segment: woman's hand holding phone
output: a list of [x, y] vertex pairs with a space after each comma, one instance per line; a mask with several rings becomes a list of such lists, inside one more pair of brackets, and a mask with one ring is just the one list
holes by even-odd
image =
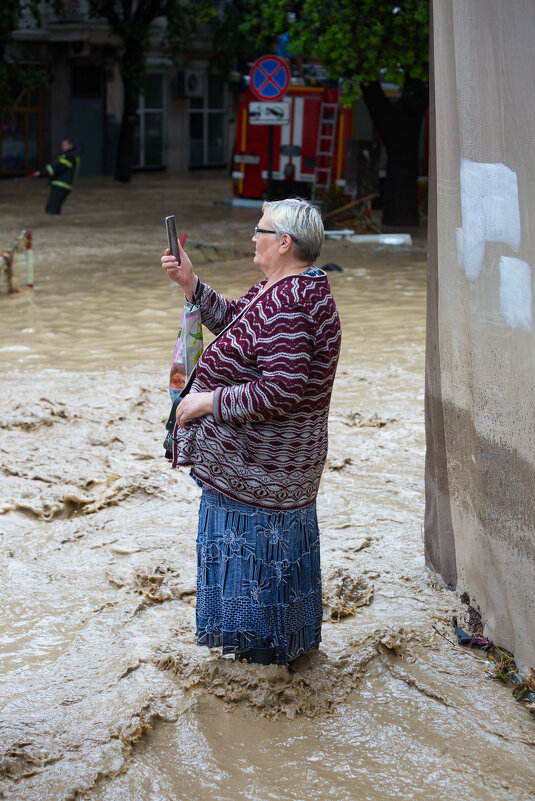
[[191, 300], [194, 294], [198, 279], [194, 272], [192, 264], [182, 246], [187, 236], [183, 234], [178, 241], [178, 250], [179, 260], [172, 254], [169, 248], [166, 249], [165, 255], [161, 257], [162, 268], [166, 273], [171, 281], [177, 284], [182, 288], [187, 299]]

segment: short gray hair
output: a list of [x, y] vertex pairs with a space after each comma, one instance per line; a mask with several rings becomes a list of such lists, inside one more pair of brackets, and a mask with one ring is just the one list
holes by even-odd
[[320, 212], [316, 207], [306, 200], [299, 198], [290, 198], [279, 201], [264, 202], [262, 209], [263, 213], [268, 214], [278, 239], [284, 234], [290, 234], [297, 257], [309, 262], [314, 262], [318, 257], [320, 253], [324, 235], [324, 228]]

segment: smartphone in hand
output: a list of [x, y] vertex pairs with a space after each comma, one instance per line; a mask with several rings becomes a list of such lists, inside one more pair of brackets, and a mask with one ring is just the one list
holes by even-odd
[[166, 230], [167, 230], [168, 246], [171, 254], [176, 258], [179, 265], [181, 264], [175, 221], [175, 215], [170, 215], [165, 218]]

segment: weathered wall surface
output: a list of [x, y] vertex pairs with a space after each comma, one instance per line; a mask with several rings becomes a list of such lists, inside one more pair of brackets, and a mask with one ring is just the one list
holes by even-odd
[[535, 3], [531, 0], [433, 0], [432, 75], [436, 140], [430, 210], [430, 247], [426, 406], [427, 439], [425, 540], [428, 560], [460, 591], [466, 591], [481, 609], [488, 637], [514, 652], [520, 663], [535, 666], [535, 342], [532, 317], [533, 273], [535, 269]]

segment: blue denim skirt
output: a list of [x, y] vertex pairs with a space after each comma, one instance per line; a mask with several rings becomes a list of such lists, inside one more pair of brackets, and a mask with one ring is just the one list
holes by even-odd
[[196, 616], [198, 644], [210, 647], [222, 646], [223, 653], [231, 653], [253, 647], [275, 648], [275, 661], [286, 664], [301, 654], [317, 649], [321, 639], [322, 605], [319, 534], [315, 502], [301, 509], [286, 511], [267, 510], [235, 501], [205, 485], [200, 502], [197, 547], [197, 597]]

